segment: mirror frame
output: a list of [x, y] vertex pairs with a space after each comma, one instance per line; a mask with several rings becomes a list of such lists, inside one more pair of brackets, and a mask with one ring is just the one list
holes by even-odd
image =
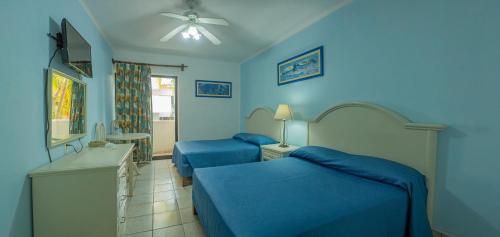
[[[54, 148], [61, 145], [80, 139], [87, 135], [87, 84], [81, 80], [60, 71], [51, 67], [48, 70], [47, 95], [47, 104], [48, 108], [47, 112], [48, 129], [47, 138], [47, 142], [50, 148]], [[84, 120], [85, 133], [77, 134], [68, 138], [53, 143], [52, 140], [52, 83], [53, 73], [55, 73], [62, 75], [68, 79], [74, 82], [79, 83], [84, 85], [84, 103], [83, 110], [85, 115]]]

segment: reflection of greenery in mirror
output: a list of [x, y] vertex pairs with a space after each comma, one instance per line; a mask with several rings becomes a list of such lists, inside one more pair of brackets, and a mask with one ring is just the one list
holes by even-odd
[[58, 145], [83, 137], [86, 132], [86, 107], [85, 103], [86, 99], [86, 84], [75, 78], [71, 77], [56, 70], [50, 69], [50, 77], [51, 82], [50, 93], [50, 100], [49, 104], [51, 108], [50, 110], [51, 128], [49, 140], [52, 147]]

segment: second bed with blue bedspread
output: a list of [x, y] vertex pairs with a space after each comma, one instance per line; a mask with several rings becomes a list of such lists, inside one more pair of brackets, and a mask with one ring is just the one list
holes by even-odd
[[193, 169], [236, 164], [247, 163], [260, 161], [260, 145], [278, 143], [271, 138], [262, 135], [245, 133], [240, 133], [229, 139], [209, 140], [187, 141], [180, 141], [175, 144], [172, 159], [172, 161], [176, 166], [181, 176], [186, 177], [192, 177]]

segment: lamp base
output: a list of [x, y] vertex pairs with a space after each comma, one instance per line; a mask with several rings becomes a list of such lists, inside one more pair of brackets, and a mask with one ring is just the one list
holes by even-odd
[[286, 144], [280, 144], [279, 147], [284, 148], [290, 147]]

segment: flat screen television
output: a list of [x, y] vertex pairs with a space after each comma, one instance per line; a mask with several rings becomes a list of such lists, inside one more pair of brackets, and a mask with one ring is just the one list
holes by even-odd
[[63, 62], [84, 76], [91, 78], [92, 76], [91, 48], [90, 44], [85, 40], [75, 28], [71, 25], [67, 19], [63, 19], [61, 24], [63, 45], [62, 52], [62, 58]]

